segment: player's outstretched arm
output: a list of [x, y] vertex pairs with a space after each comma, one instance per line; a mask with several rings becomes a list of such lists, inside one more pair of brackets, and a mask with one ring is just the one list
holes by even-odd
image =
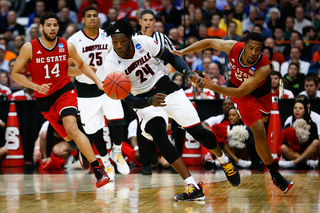
[[69, 58], [71, 58], [74, 63], [81, 71], [81, 72], [94, 81], [100, 90], [103, 90], [103, 85], [101, 81], [95, 74], [88, 64], [86, 64], [78, 54], [73, 44], [69, 42], [68, 43], [68, 48]]
[[24, 75], [21, 72], [25, 66], [32, 58], [32, 46], [30, 42], [29, 42], [25, 44], [24, 44], [21, 49], [13, 68], [12, 73], [12, 79], [18, 83], [24, 86], [32, 89], [42, 94], [47, 94], [50, 88], [51, 83], [39, 85], [33, 82]]
[[152, 105], [156, 107], [161, 106], [166, 106], [165, 101], [166, 94], [158, 93], [153, 96], [149, 97], [142, 97], [134, 96], [131, 94], [128, 95], [124, 100], [128, 106], [132, 108], [139, 109], [147, 107]]
[[176, 50], [172, 51], [172, 53], [177, 55], [182, 56], [186, 54], [195, 52], [203, 50], [211, 47], [217, 50], [223, 51], [227, 53], [229, 55], [231, 48], [238, 42], [233, 40], [212, 39], [204, 39], [202, 40], [197, 42], [191, 45], [184, 49], [180, 50]]
[[199, 84], [200, 86], [214, 91], [231, 97], [238, 98], [246, 95], [253, 91], [253, 90], [257, 88], [260, 83], [261, 82], [268, 77], [271, 71], [270, 72], [270, 67], [271, 66], [267, 65], [256, 70], [255, 74], [244, 81], [238, 88], [230, 87], [222, 87], [212, 83], [212, 82], [208, 75], [204, 74], [204, 78], [201, 79], [203, 84], [200, 85], [200, 83], [196, 83], [197, 87]]

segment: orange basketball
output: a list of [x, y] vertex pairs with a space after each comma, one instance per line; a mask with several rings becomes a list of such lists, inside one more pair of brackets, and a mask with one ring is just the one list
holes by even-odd
[[127, 76], [123, 73], [117, 71], [109, 74], [108, 74], [103, 83], [105, 93], [111, 98], [114, 99], [118, 100], [119, 99], [124, 99], [130, 93], [131, 89], [131, 82], [128, 76]]

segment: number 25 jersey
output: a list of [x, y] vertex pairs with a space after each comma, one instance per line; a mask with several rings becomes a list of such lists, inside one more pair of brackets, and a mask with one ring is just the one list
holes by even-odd
[[68, 73], [68, 54], [67, 41], [57, 36], [56, 40], [56, 44], [50, 49], [46, 48], [41, 42], [40, 38], [37, 38], [30, 41], [32, 45], [32, 60], [28, 64], [28, 68], [33, 82], [40, 85], [45, 84], [52, 83], [49, 90], [47, 94], [41, 94], [36, 91], [34, 91], [35, 96], [40, 98], [45, 97], [52, 94], [70, 82], [70, 79]]

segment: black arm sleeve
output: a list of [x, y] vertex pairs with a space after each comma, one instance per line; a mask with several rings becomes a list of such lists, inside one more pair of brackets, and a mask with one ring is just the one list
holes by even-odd
[[142, 97], [134, 96], [131, 94], [129, 94], [124, 100], [125, 102], [129, 107], [139, 109], [147, 107], [151, 105], [152, 105], [152, 97]]
[[186, 75], [188, 71], [191, 71], [191, 69], [185, 61], [179, 56], [172, 54], [168, 49], [164, 48], [162, 55], [160, 55], [160, 59], [171, 64], [176, 70]]

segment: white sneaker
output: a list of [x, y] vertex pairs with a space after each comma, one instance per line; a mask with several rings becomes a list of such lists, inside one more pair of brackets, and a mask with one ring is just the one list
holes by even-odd
[[280, 160], [278, 163], [280, 168], [295, 168], [295, 165], [293, 161], [291, 160], [292, 161]]
[[315, 169], [317, 168], [319, 164], [319, 160], [307, 160], [306, 163], [310, 168]]
[[249, 168], [251, 166], [252, 162], [249, 160], [245, 160], [239, 159], [238, 163], [236, 163], [236, 165], [241, 167], [244, 168]]
[[75, 158], [71, 155], [65, 160], [64, 169], [65, 169], [69, 168], [72, 163], [73, 163], [74, 159]]
[[104, 166], [106, 172], [110, 179], [113, 181], [115, 180], [115, 172], [114, 168], [109, 159], [109, 155], [107, 154], [106, 156], [102, 157], [101, 156], [101, 160]]
[[69, 166], [68, 167], [69, 170], [82, 170], [83, 169], [79, 161], [80, 160], [78, 160], [74, 162]]
[[118, 171], [119, 171], [119, 173], [126, 175], [130, 173], [130, 171], [129, 167], [124, 158], [120, 150], [120, 152], [114, 152], [113, 148], [110, 153], [110, 156], [112, 160], [116, 163]]

